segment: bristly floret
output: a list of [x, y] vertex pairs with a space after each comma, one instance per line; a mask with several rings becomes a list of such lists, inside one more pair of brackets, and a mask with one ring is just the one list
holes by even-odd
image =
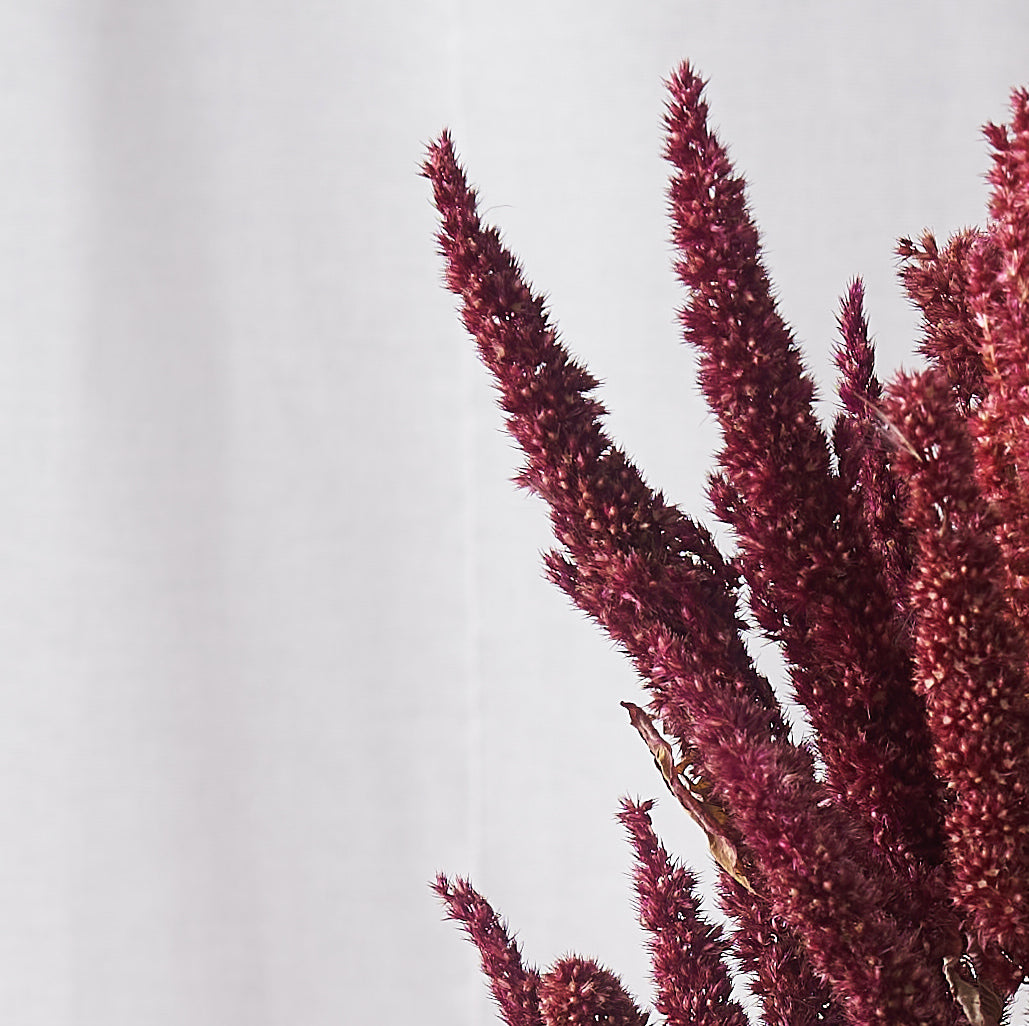
[[545, 1026], [648, 1026], [648, 1017], [639, 1008], [615, 975], [592, 960], [574, 956], [560, 959], [542, 979], [540, 989], [540, 1009]]

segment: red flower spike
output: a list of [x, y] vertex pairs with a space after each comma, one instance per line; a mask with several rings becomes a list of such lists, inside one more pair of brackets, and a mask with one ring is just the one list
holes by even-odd
[[993, 188], [991, 198], [990, 250], [982, 247], [970, 255], [970, 307], [981, 330], [981, 352], [987, 388], [974, 427], [977, 442], [976, 472], [985, 497], [995, 506], [998, 516], [997, 539], [1003, 553], [1009, 599], [1013, 614], [1024, 621], [1029, 615], [1029, 94], [1019, 90], [1012, 95], [1012, 126], [986, 125], [986, 134], [994, 149], [994, 162], [989, 177]]
[[945, 372], [956, 395], [967, 410], [983, 396], [982, 330], [971, 307], [970, 282], [972, 256], [995, 269], [999, 251], [987, 234], [974, 229], [967, 229], [955, 234], [941, 252], [932, 233], [925, 231], [917, 243], [907, 238], [900, 240], [897, 251], [902, 260], [901, 279], [911, 301], [922, 310], [923, 337], [919, 349], [937, 366]]
[[539, 1005], [540, 975], [535, 969], [523, 966], [519, 949], [504, 923], [490, 905], [466, 880], [456, 879], [453, 883], [440, 873], [433, 888], [446, 904], [448, 917], [460, 923], [480, 953], [482, 970], [488, 981], [494, 998], [508, 1026], [543, 1026]]
[[1015, 987], [1029, 961], [1029, 901], [1024, 884], [1029, 877], [1029, 689], [1025, 635], [1010, 616], [1004, 594], [1001, 556], [994, 539], [993, 511], [984, 503], [975, 484], [973, 442], [944, 376], [936, 371], [897, 380], [889, 415], [912, 449], [897, 453], [898, 465], [909, 481], [908, 524], [920, 540], [910, 595], [915, 618], [916, 660], [915, 686], [925, 697], [937, 771], [949, 788], [946, 821], [947, 852], [954, 901], [967, 912], [978, 943], [987, 951], [1004, 950], [1014, 963], [1005, 979], [993, 979], [995, 985]]
[[[751, 694], [751, 700], [771, 711], [781, 733], [784, 729], [770, 685], [754, 671], [742, 646], [735, 599], [736, 575], [718, 551], [707, 532], [647, 487], [636, 468], [605, 434], [600, 423], [604, 408], [590, 396], [597, 382], [570, 357], [546, 317], [542, 300], [531, 292], [514, 257], [501, 245], [497, 231], [480, 223], [474, 193], [456, 159], [448, 134], [431, 147], [422, 171], [432, 182], [441, 219], [440, 248], [446, 260], [446, 285], [463, 299], [462, 316], [497, 384], [510, 431], [527, 456], [520, 482], [549, 502], [556, 537], [564, 548], [547, 559], [552, 575], [583, 610], [596, 618], [637, 658], [632, 639], [644, 644], [655, 618], [655, 607], [628, 608], [610, 578], [628, 562], [663, 580], [666, 590], [690, 598], [707, 631], [723, 638], [731, 672]], [[682, 600], [672, 600], [662, 612], [673, 619], [667, 626], [676, 631], [694, 625], [676, 609]], [[676, 718], [680, 743], [689, 746], [687, 727], [680, 714]], [[675, 704], [658, 690], [655, 707], [666, 709]], [[617, 625], [607, 622], [617, 613]]]
[[666, 1026], [750, 1026], [739, 1003], [732, 1000], [732, 983], [724, 961], [728, 945], [722, 940], [720, 928], [703, 922], [695, 893], [696, 879], [688, 870], [674, 864], [658, 841], [648, 814], [653, 802], [636, 804], [625, 798], [619, 818], [626, 829], [636, 854], [637, 863], [634, 875], [641, 923], [651, 936], [648, 942], [657, 992], [655, 1007], [664, 1018]]
[[874, 372], [874, 352], [863, 307], [864, 291], [862, 282], [858, 279], [851, 284], [842, 302], [838, 321], [841, 339], [834, 356], [841, 375], [837, 393], [843, 408], [834, 425], [833, 446], [838, 462], [840, 479], [850, 516], [860, 518], [867, 533], [872, 553], [877, 559], [896, 611], [902, 614], [904, 587], [910, 566], [910, 541], [901, 524], [899, 509], [900, 483], [892, 472], [882, 440], [879, 406], [882, 394], [881, 386]]

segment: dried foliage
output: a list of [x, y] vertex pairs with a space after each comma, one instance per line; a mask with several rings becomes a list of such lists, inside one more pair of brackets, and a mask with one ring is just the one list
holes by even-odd
[[[693, 875], [672, 860], [653, 832], [647, 803], [624, 802], [620, 816], [636, 856], [635, 884], [653, 965], [656, 1012], [671, 1026], [748, 1022], [732, 995], [730, 953], [746, 974], [766, 1024], [996, 1024], [1029, 967], [1029, 700], [1026, 624], [1029, 588], [1029, 94], [1014, 93], [1010, 126], [986, 126], [993, 157], [988, 226], [958, 233], [941, 249], [931, 234], [899, 242], [903, 285], [922, 314], [926, 370], [883, 385], [876, 379], [860, 281], [849, 285], [839, 312], [839, 413], [829, 437], [812, 410], [813, 388], [790, 330], [777, 311], [743, 184], [708, 124], [702, 81], [686, 63], [670, 78], [665, 125], [676, 270], [688, 296], [680, 316], [686, 341], [698, 349], [700, 386], [721, 427], [723, 445], [708, 487], [712, 506], [736, 541], [732, 556], [721, 555], [707, 530], [656, 493], [604, 431], [595, 380], [565, 350], [543, 304], [493, 227], [483, 223], [448, 134], [431, 146], [423, 171], [434, 187], [447, 286], [461, 298], [461, 315], [497, 385], [510, 432], [526, 455], [520, 482], [548, 503], [558, 547], [545, 558], [550, 578], [629, 655], [648, 692], [648, 708], [624, 703], [672, 795], [704, 830], [721, 871], [718, 899], [732, 926], [727, 937], [702, 919]], [[478, 948], [497, 1003], [509, 1026], [597, 1023], [640, 1026], [648, 1019], [611, 973], [586, 958], [566, 958], [544, 974], [527, 967], [494, 910], [468, 884], [439, 877], [436, 889]], [[792, 740], [773, 688], [752, 662], [746, 641], [756, 630], [782, 647], [792, 697], [806, 709], [813, 736]]]

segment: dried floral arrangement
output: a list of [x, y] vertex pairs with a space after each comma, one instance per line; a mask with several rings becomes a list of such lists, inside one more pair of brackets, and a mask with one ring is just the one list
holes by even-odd
[[[620, 816], [635, 854], [638, 907], [652, 958], [656, 1012], [671, 1026], [745, 1026], [749, 1018], [732, 993], [733, 972], [744, 972], [765, 1024], [998, 1024], [1029, 967], [1029, 701], [1026, 618], [1029, 607], [1029, 92], [1013, 93], [1011, 125], [985, 127], [992, 152], [988, 225], [959, 232], [942, 248], [930, 233], [899, 243], [902, 284], [921, 312], [925, 370], [879, 384], [858, 280], [840, 303], [839, 412], [828, 435], [812, 411], [813, 389], [790, 330], [777, 311], [741, 178], [708, 125], [701, 78], [685, 63], [671, 77], [665, 123], [676, 270], [688, 296], [680, 316], [686, 340], [699, 351], [701, 386], [724, 441], [708, 490], [716, 516], [732, 530], [736, 550], [723, 556], [706, 529], [655, 492], [604, 431], [595, 380], [564, 349], [543, 305], [495, 229], [483, 223], [448, 133], [431, 146], [423, 170], [434, 190], [446, 284], [461, 300], [463, 321], [496, 381], [509, 430], [525, 453], [520, 483], [548, 502], [558, 547], [545, 558], [549, 577], [630, 656], [649, 695], [646, 707], [623, 703], [674, 797], [705, 832], [720, 869], [717, 898], [731, 925], [725, 930], [704, 921], [692, 873], [670, 856], [653, 832], [649, 802], [624, 801]], [[505, 923], [467, 881], [439, 876], [434, 888], [478, 948], [491, 991], [508, 1026], [643, 1026], [649, 1018], [612, 973], [588, 958], [565, 957], [545, 973], [525, 963]], [[755, 630], [782, 646], [793, 696], [806, 710], [813, 736], [793, 740], [775, 692], [748, 654], [747, 637]]]

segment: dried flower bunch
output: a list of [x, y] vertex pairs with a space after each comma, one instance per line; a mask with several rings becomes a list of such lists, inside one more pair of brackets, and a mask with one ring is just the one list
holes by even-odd
[[[813, 389], [790, 330], [777, 311], [743, 186], [708, 123], [701, 78], [685, 63], [671, 76], [665, 120], [676, 269], [688, 296], [681, 318], [685, 339], [699, 350], [701, 388], [722, 429], [723, 445], [708, 491], [716, 516], [732, 529], [737, 551], [721, 555], [707, 530], [656, 493], [604, 432], [595, 379], [572, 359], [497, 230], [483, 223], [447, 133], [431, 146], [423, 170], [434, 188], [447, 287], [461, 297], [463, 318], [497, 384], [510, 431], [526, 455], [519, 482], [548, 502], [558, 546], [545, 560], [550, 578], [630, 656], [649, 694], [646, 708], [624, 703], [671, 792], [706, 833], [721, 871], [718, 898], [732, 925], [725, 933], [701, 918], [694, 877], [668, 854], [654, 834], [647, 802], [624, 801], [620, 817], [635, 853], [638, 906], [652, 956], [656, 1011], [669, 1025], [744, 1026], [748, 1016], [733, 998], [731, 956], [746, 975], [767, 1024], [996, 1024], [1029, 968], [1029, 706], [1026, 617], [1029, 606], [1029, 92], [1013, 93], [1011, 125], [985, 128], [993, 153], [988, 226], [958, 233], [941, 249], [931, 234], [900, 242], [903, 284], [922, 314], [925, 369], [882, 386], [875, 376], [860, 281], [849, 286], [839, 312], [839, 413], [828, 437], [812, 410]], [[439, 876], [434, 887], [477, 946], [496, 1001], [508, 1026], [642, 1026], [649, 1018], [610, 972], [587, 958], [568, 957], [544, 973], [525, 964], [504, 923], [467, 881]], [[776, 693], [753, 663], [745, 640], [755, 629], [782, 646], [793, 696], [806, 710], [813, 736], [792, 739]]]

